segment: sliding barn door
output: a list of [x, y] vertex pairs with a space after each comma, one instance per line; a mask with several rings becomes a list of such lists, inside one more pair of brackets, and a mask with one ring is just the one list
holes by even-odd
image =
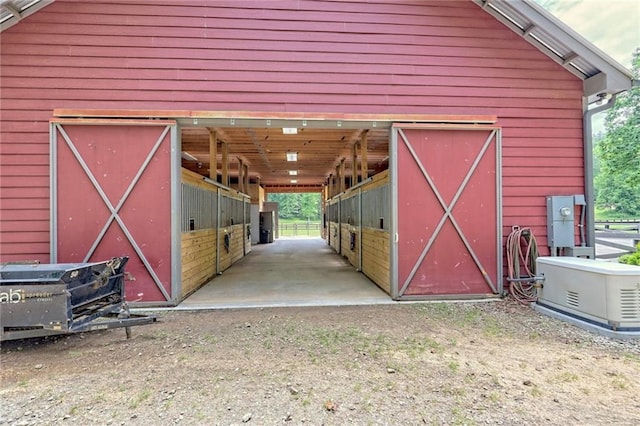
[[130, 258], [126, 269], [134, 279], [126, 282], [126, 299], [131, 302], [168, 302], [176, 300], [179, 281], [175, 279], [179, 265], [179, 247], [174, 242], [179, 234], [179, 218], [171, 213], [176, 210], [177, 190], [175, 186], [178, 161], [176, 157], [177, 129], [174, 121], [94, 120], [89, 122], [81, 120], [60, 120], [51, 124], [52, 228], [52, 262], [71, 263], [100, 261], [119, 256], [126, 256]]
[[500, 129], [486, 126], [467, 126], [401, 125], [392, 126], [392, 179], [394, 215], [393, 232], [395, 242], [392, 249], [392, 296], [397, 299], [422, 298], [430, 296], [465, 296], [495, 294], [502, 291], [500, 140]]

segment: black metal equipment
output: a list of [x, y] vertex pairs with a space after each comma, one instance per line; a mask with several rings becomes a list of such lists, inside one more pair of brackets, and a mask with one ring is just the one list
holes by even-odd
[[127, 338], [130, 338], [130, 326], [153, 323], [157, 319], [153, 316], [131, 314], [125, 299], [124, 283], [125, 269], [128, 257], [117, 257], [107, 261], [95, 263], [61, 264], [11, 264], [0, 266], [0, 341], [125, 327]]

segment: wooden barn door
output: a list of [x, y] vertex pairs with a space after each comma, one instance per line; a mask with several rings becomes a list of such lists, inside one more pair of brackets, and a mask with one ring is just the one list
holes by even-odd
[[392, 147], [393, 233], [396, 242], [392, 247], [392, 296], [396, 299], [422, 298], [430, 296], [468, 296], [500, 293], [502, 289], [500, 130], [494, 127], [458, 125], [454, 126], [397, 124], [392, 127]]
[[178, 295], [176, 278], [180, 247], [173, 243], [179, 232], [179, 220], [171, 211], [176, 211], [175, 164], [179, 164], [176, 155], [177, 132], [175, 121], [95, 120], [89, 122], [81, 120], [60, 120], [51, 123], [52, 229], [52, 263], [71, 263], [101, 261], [117, 256], [129, 256], [126, 269], [135, 279], [126, 283], [126, 299], [131, 302], [173, 302]]

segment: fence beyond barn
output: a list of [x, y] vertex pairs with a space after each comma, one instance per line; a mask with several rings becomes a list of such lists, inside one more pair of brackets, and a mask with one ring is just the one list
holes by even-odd
[[601, 246], [596, 249], [596, 257], [600, 259], [614, 259], [628, 253], [635, 252], [637, 246], [640, 242], [640, 219], [629, 219], [623, 220], [595, 221], [596, 239], [595, 237], [596, 246]]
[[279, 225], [279, 237], [320, 237], [321, 233], [321, 222], [292, 223], [282, 223], [282, 221]]

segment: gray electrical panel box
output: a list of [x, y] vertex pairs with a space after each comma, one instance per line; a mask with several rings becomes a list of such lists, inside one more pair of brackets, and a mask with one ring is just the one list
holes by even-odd
[[574, 195], [568, 196], [547, 196], [547, 223], [548, 245], [555, 248], [564, 247], [575, 247], [575, 228]]

